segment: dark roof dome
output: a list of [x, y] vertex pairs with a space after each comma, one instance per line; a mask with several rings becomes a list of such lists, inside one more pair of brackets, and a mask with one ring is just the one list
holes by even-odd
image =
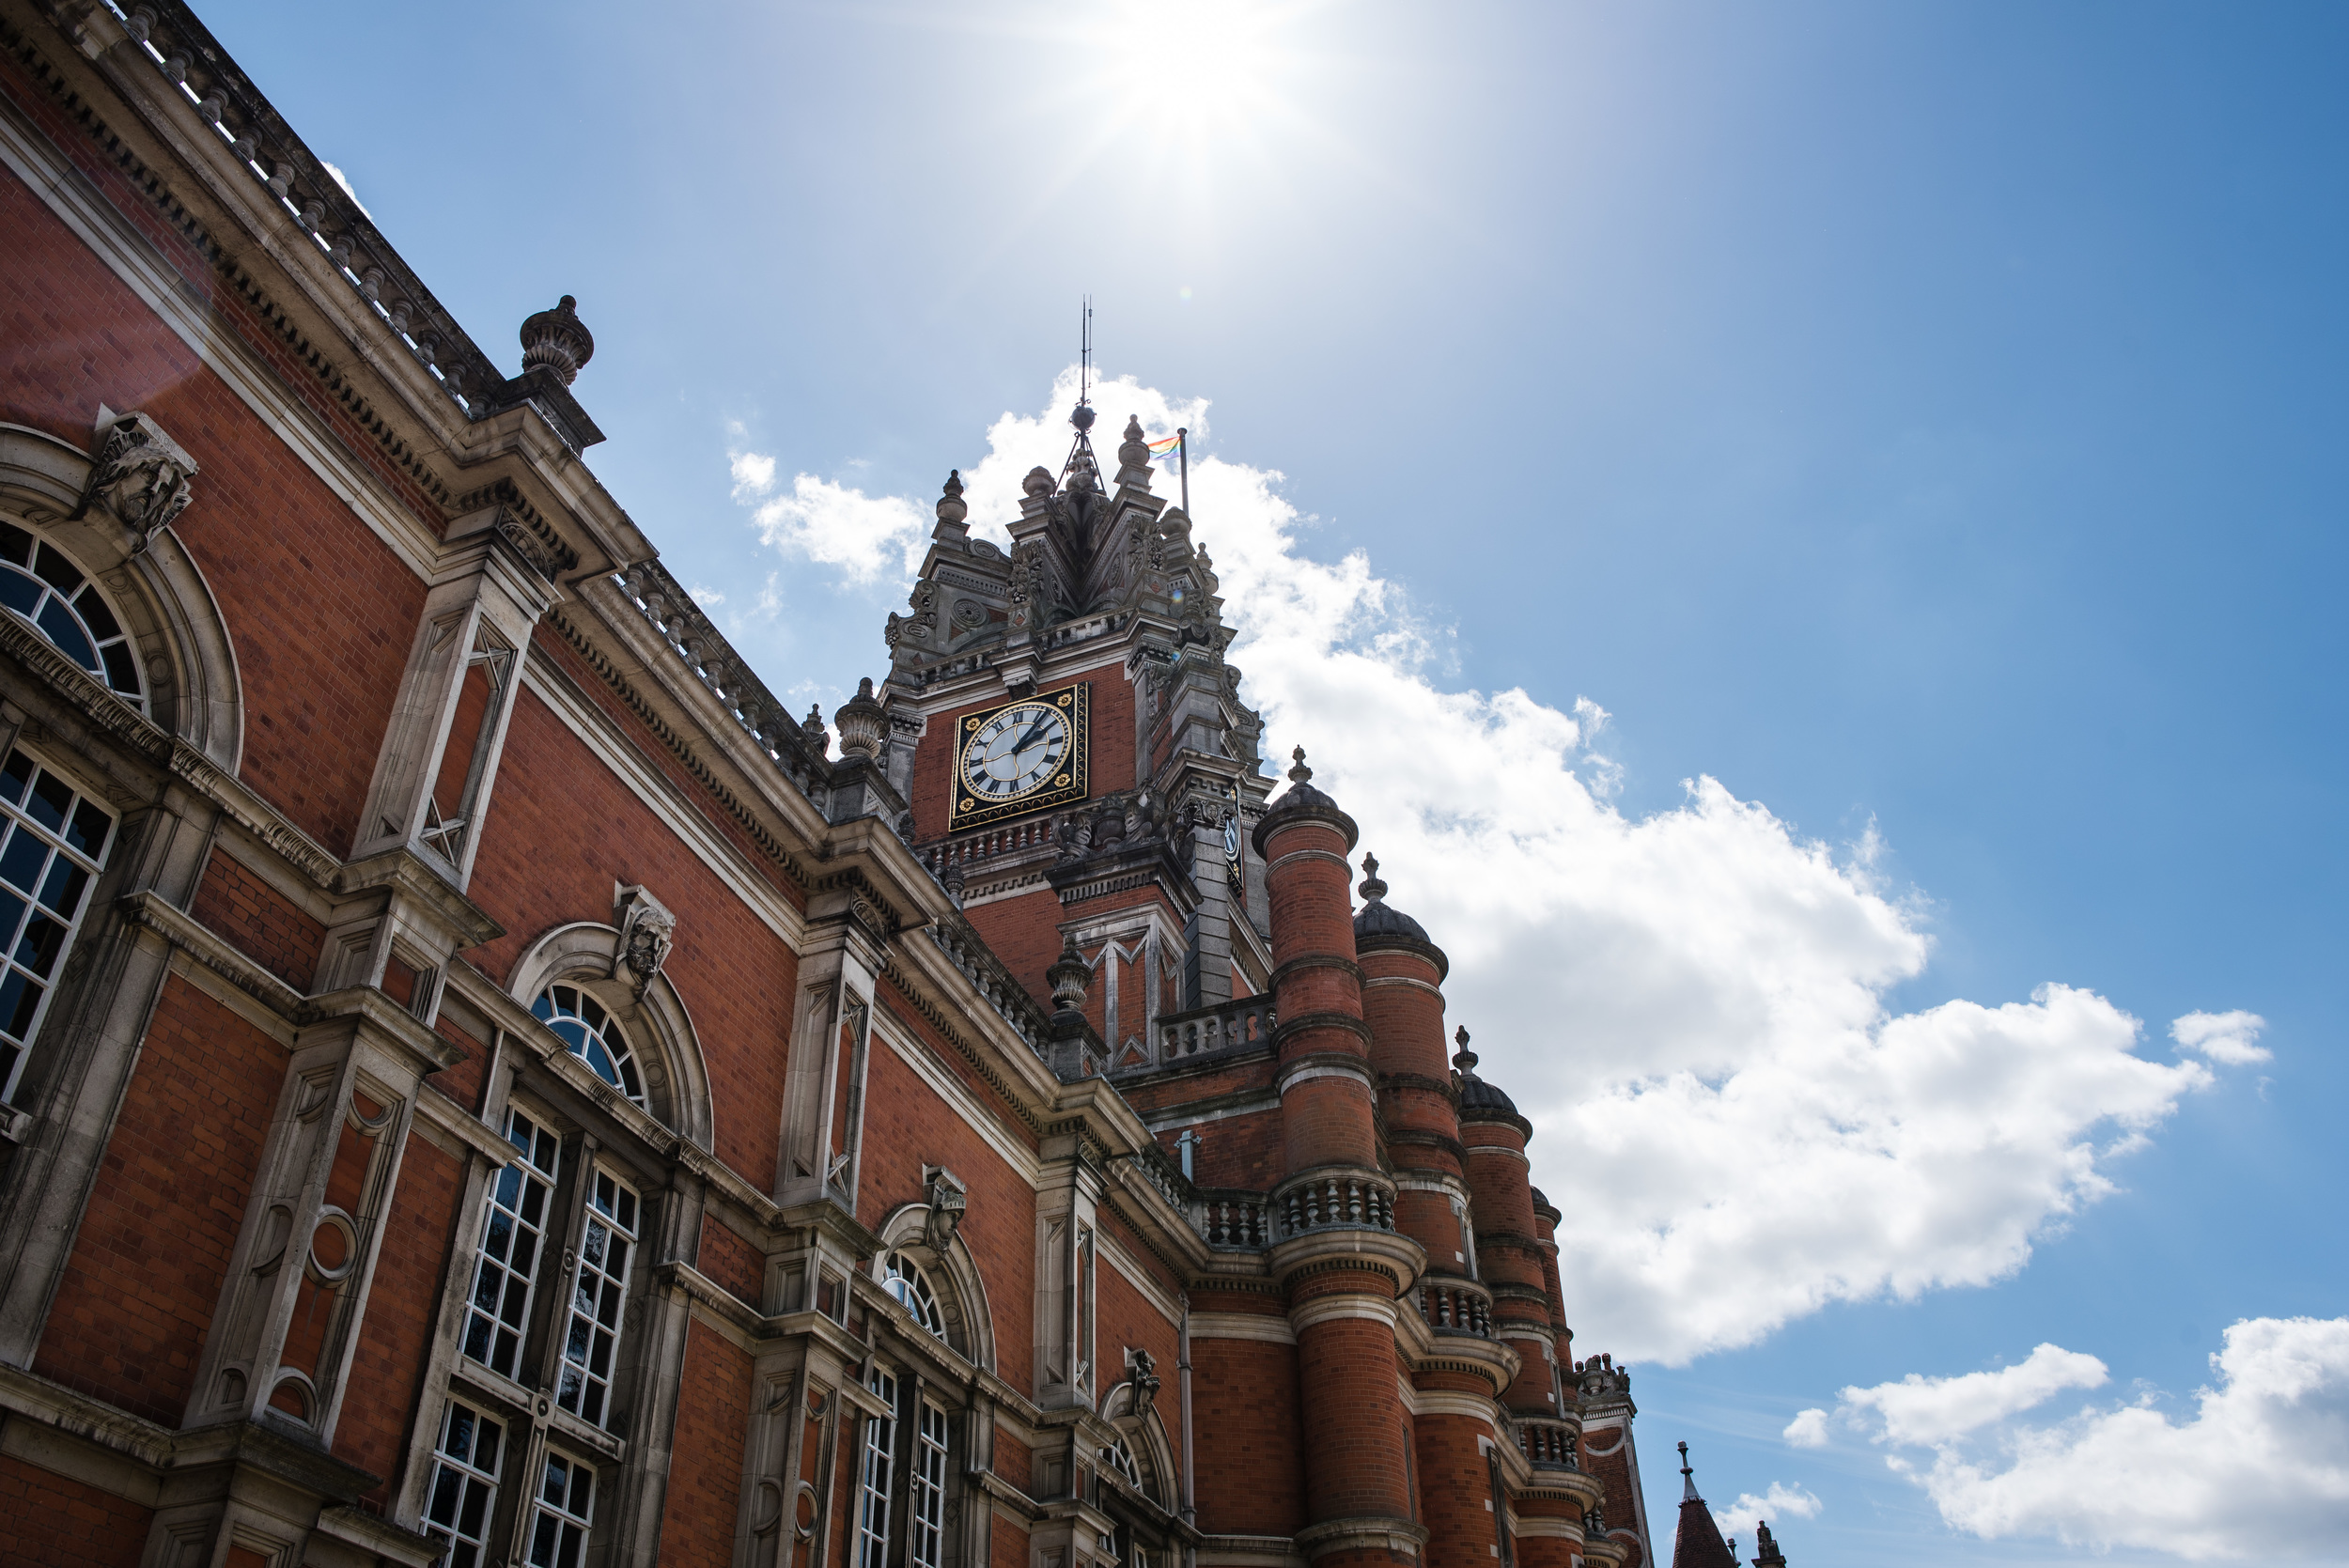
[[1439, 980], [1448, 974], [1448, 957], [1433, 942], [1423, 926], [1413, 918], [1383, 902], [1389, 886], [1378, 877], [1378, 863], [1375, 855], [1366, 855], [1361, 864], [1366, 875], [1358, 891], [1366, 902], [1352, 921], [1358, 953], [1392, 947], [1417, 951], [1436, 966]]
[[1377, 936], [1401, 936], [1422, 943], [1430, 942], [1426, 933], [1417, 921], [1383, 902], [1389, 885], [1377, 877], [1378, 863], [1375, 855], [1366, 855], [1362, 862], [1365, 877], [1358, 889], [1366, 901], [1364, 907], [1354, 917], [1354, 930], [1359, 942], [1361, 939]]
[[1469, 1047], [1469, 1032], [1462, 1025], [1455, 1032], [1455, 1041], [1459, 1048], [1453, 1060], [1460, 1078], [1459, 1107], [1463, 1120], [1508, 1121], [1517, 1124], [1530, 1137], [1530, 1126], [1517, 1110], [1509, 1095], [1497, 1086], [1481, 1079], [1473, 1071], [1480, 1058]]
[[1259, 855], [1263, 854], [1270, 832], [1293, 818], [1303, 816], [1320, 816], [1344, 834], [1349, 851], [1359, 836], [1356, 825], [1330, 796], [1310, 784], [1313, 770], [1305, 765], [1303, 749], [1300, 745], [1292, 752], [1295, 765], [1289, 772], [1292, 786], [1271, 804], [1251, 835]]

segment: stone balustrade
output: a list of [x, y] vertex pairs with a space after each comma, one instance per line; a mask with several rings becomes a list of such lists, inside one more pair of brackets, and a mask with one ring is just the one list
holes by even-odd
[[1423, 1314], [1430, 1327], [1439, 1332], [1453, 1332], [1491, 1337], [1490, 1295], [1482, 1284], [1453, 1277], [1430, 1276], [1422, 1283], [1421, 1299]]
[[[146, 58], [194, 110], [372, 311], [390, 327], [459, 408], [477, 419], [506, 379], [426, 288], [323, 163], [289, 130], [282, 116], [238, 71], [213, 69], [228, 55], [184, 3], [174, 0], [140, 0], [128, 6], [104, 0], [102, 15], [117, 22]], [[86, 12], [74, 30], [85, 33], [97, 23]]]
[[1217, 1051], [1268, 1046], [1276, 1020], [1272, 997], [1261, 994], [1213, 1007], [1160, 1017], [1158, 1026], [1158, 1060], [1161, 1064]]
[[1578, 1438], [1572, 1428], [1562, 1423], [1535, 1421], [1518, 1422], [1517, 1436], [1520, 1450], [1533, 1466], [1579, 1471]]
[[1263, 1250], [1270, 1242], [1269, 1204], [1264, 1193], [1228, 1190], [1202, 1191], [1191, 1205], [1194, 1228], [1211, 1247], [1247, 1250]]
[[1368, 1228], [1392, 1232], [1394, 1228], [1392, 1192], [1377, 1182], [1351, 1175], [1313, 1175], [1275, 1192], [1274, 1203], [1281, 1235], [1285, 1238], [1332, 1227]]

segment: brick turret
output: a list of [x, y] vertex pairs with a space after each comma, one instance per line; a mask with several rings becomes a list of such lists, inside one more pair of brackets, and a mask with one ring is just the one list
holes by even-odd
[[1277, 1232], [1272, 1266], [1287, 1295], [1301, 1384], [1308, 1524], [1296, 1539], [1311, 1561], [1341, 1568], [1415, 1558], [1428, 1532], [1413, 1522], [1407, 1450], [1409, 1430], [1398, 1388], [1393, 1317], [1401, 1289], [1423, 1268], [1424, 1251], [1394, 1230], [1392, 1183], [1379, 1171], [1375, 1099], [1346, 861], [1358, 837], [1356, 824], [1311, 779], [1299, 747], [1288, 791], [1272, 803], [1252, 835], [1266, 866], [1278, 1027], [1274, 1039], [1283, 1139], [1283, 1178], [1271, 1196]]
[[1694, 1485], [1692, 1471], [1687, 1462], [1688, 1446], [1684, 1441], [1677, 1446], [1683, 1460], [1684, 1496], [1681, 1506], [1672, 1568], [1737, 1568], [1736, 1558], [1724, 1540], [1711, 1512]]
[[1532, 1127], [1504, 1092], [1476, 1076], [1477, 1055], [1469, 1048], [1469, 1032], [1464, 1027], [1457, 1032], [1458, 1110], [1473, 1207], [1479, 1272], [1492, 1296], [1493, 1331], [1519, 1353], [1521, 1367], [1502, 1398], [1515, 1413], [1537, 1416], [1561, 1414], [1546, 1253], [1537, 1235], [1527, 1152]]

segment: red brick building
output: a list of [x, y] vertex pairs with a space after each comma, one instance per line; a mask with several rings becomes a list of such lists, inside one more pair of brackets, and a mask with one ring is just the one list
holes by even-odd
[[524, 323], [521, 375], [498, 370], [178, 0], [0, 0], [0, 1559], [99, 1564], [726, 1564], [781, 1568], [1350, 1568], [1354, 1563], [1647, 1568], [1626, 1375], [1572, 1352], [1554, 1210], [1528, 1183], [1527, 1122], [1446, 1033], [1443, 950], [1392, 905], [1346, 812], [1299, 762], [1279, 794], [1261, 769], [1210, 563], [1133, 427], [1099, 458], [1081, 407], [1064, 470], [1031, 473], [1009, 552], [972, 536], [952, 478], [908, 613], [889, 620], [887, 677], [824, 721], [789, 715], [693, 605], [582, 457], [601, 437], [570, 389], [594, 343], [568, 300]]

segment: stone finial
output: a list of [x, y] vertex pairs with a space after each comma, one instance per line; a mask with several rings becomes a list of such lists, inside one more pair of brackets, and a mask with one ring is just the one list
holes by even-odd
[[554, 309], [537, 312], [525, 319], [520, 331], [524, 373], [542, 365], [552, 371], [567, 387], [572, 383], [581, 368], [593, 357], [593, 337], [575, 313], [576, 298], [565, 294]]
[[1031, 469], [1023, 480], [1023, 492], [1030, 497], [1043, 497], [1050, 494], [1056, 487], [1051, 472], [1039, 465]]
[[1374, 854], [1366, 853], [1361, 863], [1366, 876], [1358, 890], [1366, 902], [1382, 900], [1388, 890], [1388, 883], [1378, 878], [1378, 863]]
[[1688, 1462], [1688, 1444], [1684, 1440], [1676, 1445], [1682, 1461], [1680, 1471], [1684, 1478], [1684, 1501], [1703, 1501], [1694, 1485], [1692, 1470]]
[[1313, 770], [1305, 763], [1306, 753], [1300, 744], [1294, 749], [1292, 753], [1294, 765], [1286, 776], [1294, 783], [1301, 784], [1310, 781], [1313, 776]]
[[1454, 1066], [1465, 1075], [1472, 1072], [1480, 1059], [1470, 1048], [1470, 1032], [1462, 1025], [1456, 1029], [1455, 1038], [1457, 1050], [1453, 1059]]
[[1091, 969], [1076, 946], [1073, 937], [1067, 937], [1060, 955], [1047, 971], [1046, 977], [1051, 987], [1056, 1011], [1066, 1013], [1081, 1013], [1084, 1006]]
[[1129, 416], [1117, 455], [1122, 466], [1128, 469], [1143, 469], [1148, 466], [1150, 453], [1144, 433], [1137, 416]]
[[829, 754], [830, 737], [822, 720], [819, 705], [812, 703], [809, 712], [800, 726], [804, 743], [818, 756]]
[[964, 532], [969, 507], [963, 498], [964, 487], [957, 471], [951, 471], [935, 508], [940, 532], [952, 530], [957, 537]]
[[887, 720], [887, 707], [875, 698], [871, 678], [861, 678], [856, 694], [834, 713], [842, 755], [878, 756], [881, 749]]

